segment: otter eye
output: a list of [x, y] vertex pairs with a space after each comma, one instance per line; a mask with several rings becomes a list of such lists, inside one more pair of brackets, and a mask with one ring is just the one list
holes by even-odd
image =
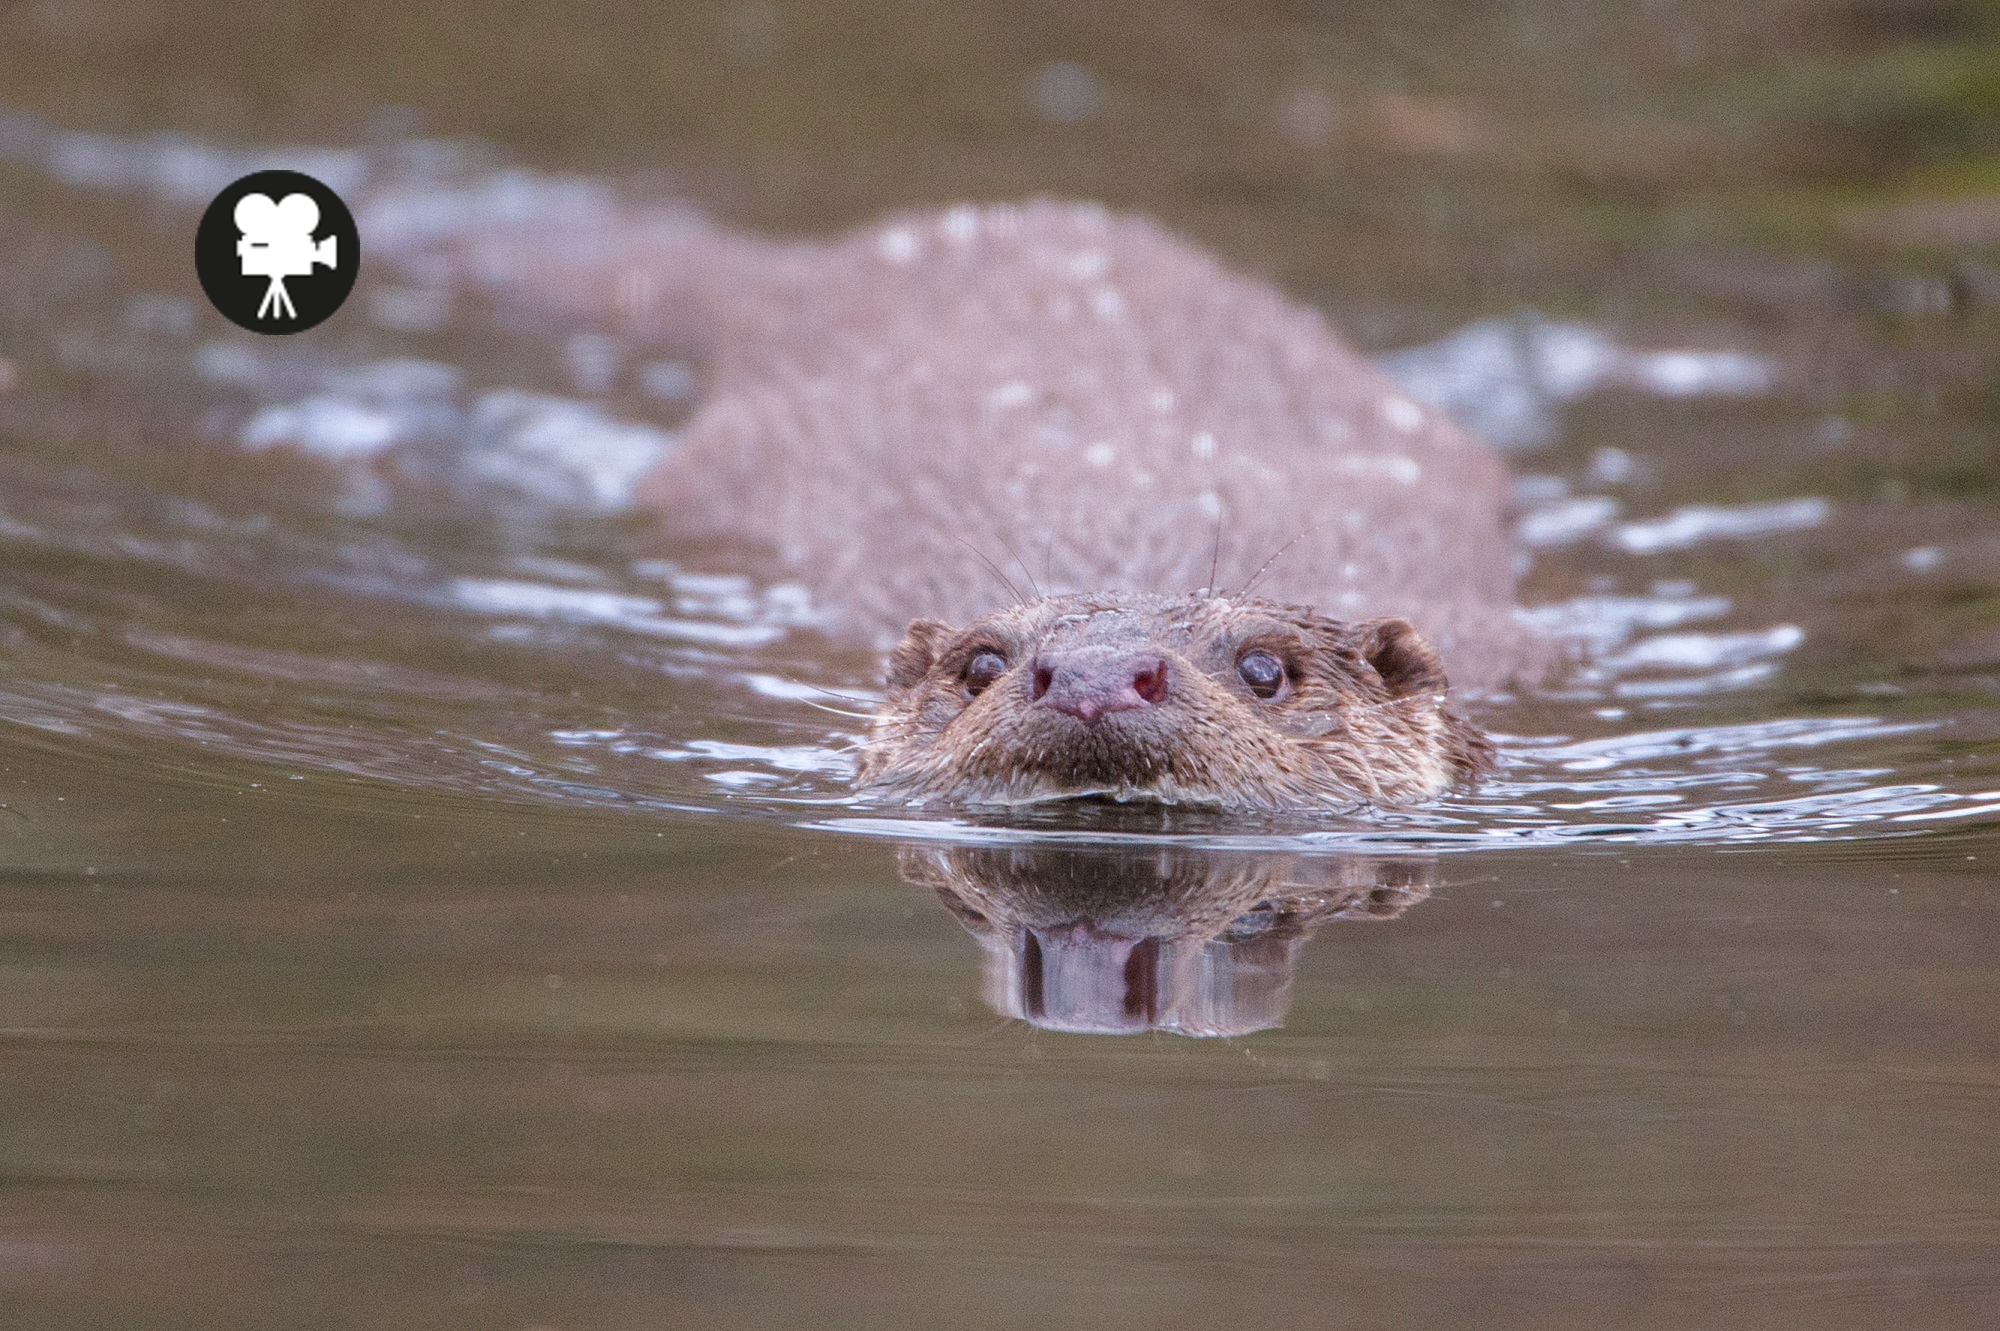
[[1257, 697], [1268, 700], [1275, 697], [1285, 682], [1286, 672], [1283, 663], [1269, 651], [1256, 650], [1248, 653], [1238, 662], [1237, 668], [1240, 677]]
[[969, 695], [976, 696], [1007, 672], [1008, 664], [1004, 656], [990, 650], [984, 650], [975, 654], [962, 671], [962, 684]]

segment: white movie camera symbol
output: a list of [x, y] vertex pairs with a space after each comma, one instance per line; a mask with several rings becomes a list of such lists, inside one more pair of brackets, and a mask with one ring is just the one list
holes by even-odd
[[302, 193], [291, 193], [277, 203], [265, 194], [249, 193], [234, 208], [234, 221], [242, 236], [237, 246], [244, 277], [263, 276], [271, 280], [256, 316], [260, 318], [298, 317], [284, 282], [287, 277], [310, 277], [314, 265], [336, 268], [336, 235], [315, 243], [311, 234], [320, 221], [320, 210], [312, 198]]

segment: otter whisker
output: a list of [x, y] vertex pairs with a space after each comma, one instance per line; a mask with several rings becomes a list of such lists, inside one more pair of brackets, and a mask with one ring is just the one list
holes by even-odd
[[946, 535], [964, 547], [980, 560], [984, 567], [996, 577], [1014, 598], [1016, 605], [1023, 606], [1030, 604], [1029, 598], [1023, 596], [1019, 588], [993, 560], [969, 541], [955, 533], [946, 532]]
[[801, 699], [802, 704], [828, 714], [865, 721], [870, 721], [874, 719], [876, 714], [872, 712], [857, 712], [834, 707], [807, 699]]
[[[792, 681], [805, 688], [810, 688], [827, 696], [864, 707], [874, 708], [879, 705], [880, 698], [843, 693], [807, 683]], [[807, 698], [800, 701], [812, 701]]]
[[1036, 599], [1041, 599], [1044, 593], [1034, 578], [1031, 570], [1013, 544], [1004, 533], [996, 529], [994, 534], [1021, 568]]
[[880, 698], [848, 694], [808, 680], [803, 680], [781, 671], [774, 671], [773, 674], [798, 688], [806, 689], [861, 706], [873, 708], [879, 705]]
[[954, 1047], [964, 1048], [987, 1041], [996, 1035], [1013, 1027], [1015, 1023], [1012, 1018], [1003, 1016], [998, 1020], [987, 1025], [970, 1036], [958, 1042]]
[[1248, 596], [1272, 565], [1302, 539], [1333, 519], [1328, 518], [1314, 523], [1301, 530], [1264, 561], [1237, 594], [1241, 596]]

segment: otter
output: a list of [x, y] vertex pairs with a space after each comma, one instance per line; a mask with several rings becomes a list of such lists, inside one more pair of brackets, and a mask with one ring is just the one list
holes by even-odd
[[1489, 689], [1532, 670], [1538, 653], [1512, 616], [1515, 555], [1504, 522], [1507, 474], [1492, 450], [1396, 387], [1311, 311], [1144, 220], [1088, 205], [1043, 202], [896, 217], [830, 244], [785, 244], [728, 232], [687, 211], [602, 208], [569, 227], [554, 247], [543, 225], [488, 224], [440, 245], [402, 244], [402, 262], [565, 307], [632, 340], [682, 348], [705, 365], [706, 391], [674, 448], [639, 488], [679, 537], [747, 543], [778, 571], [808, 581], [833, 628], [889, 649], [888, 694], [857, 765], [864, 792], [935, 804], [1092, 797], [1292, 810], [1420, 801], [1488, 770], [1492, 746], [1447, 704], [1446, 657], [1462, 685]]

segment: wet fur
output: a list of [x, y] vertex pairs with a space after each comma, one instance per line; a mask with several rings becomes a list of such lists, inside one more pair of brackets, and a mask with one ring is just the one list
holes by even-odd
[[726, 231], [684, 212], [630, 208], [569, 229], [556, 247], [544, 228], [488, 229], [423, 259], [516, 296], [562, 305], [643, 345], [682, 347], [704, 366], [704, 392], [673, 453], [641, 486], [641, 497], [679, 538], [726, 542], [764, 554], [767, 571], [807, 582], [832, 631], [888, 648], [915, 617], [967, 624], [1004, 598], [993, 570], [1049, 593], [1182, 593], [1197, 587], [1243, 587], [1349, 619], [1406, 616], [1447, 656], [1460, 687], [1493, 688], [1538, 672], [1543, 651], [1514, 621], [1507, 472], [1489, 448], [1401, 391], [1314, 312], [1148, 222], [1088, 205], [1036, 201], [893, 218], [828, 244], [780, 244]]
[[[915, 802], [1015, 804], [1086, 796], [1272, 810], [1412, 803], [1475, 780], [1492, 766], [1491, 743], [1447, 705], [1448, 683], [1434, 650], [1402, 619], [1340, 622], [1306, 608], [1251, 597], [1100, 595], [1050, 597], [989, 615], [958, 631], [933, 620], [916, 622], [890, 657], [889, 692], [863, 753], [859, 776], [869, 792]], [[1038, 651], [1085, 644], [1155, 650], [1169, 662], [1170, 696], [1158, 706], [1109, 715], [1093, 726], [1033, 701], [1030, 676]], [[1284, 661], [1291, 683], [1279, 698], [1261, 700], [1236, 676], [1236, 661], [1257, 647]], [[985, 650], [1005, 656], [1009, 670], [975, 697], [961, 681], [968, 660]]]
[[[1514, 552], [1506, 530], [1507, 473], [1491, 450], [1399, 390], [1311, 311], [1144, 221], [1087, 205], [1040, 202], [894, 218], [830, 244], [780, 244], [728, 232], [680, 210], [607, 209], [568, 229], [557, 247], [543, 228], [495, 226], [402, 256], [406, 262], [571, 309], [640, 343], [684, 348], [703, 362], [706, 390], [672, 453], [639, 492], [681, 539], [716, 539], [762, 553], [767, 571], [808, 581], [832, 632], [895, 647], [890, 692], [861, 759], [861, 779], [877, 796], [1009, 803], [1086, 794], [1274, 809], [1418, 801], [1489, 767], [1488, 743], [1447, 707], [1436, 643], [1462, 686], [1486, 690], [1540, 674], [1548, 655], [1513, 619]], [[1018, 671], [970, 704], [954, 679], [976, 631], [1003, 637], [1017, 653], [1079, 611], [1122, 613], [1177, 652], [1174, 727], [1115, 716], [1093, 733], [1068, 729], [1023, 705]], [[1255, 618], [1297, 643], [1310, 695], [1262, 708], [1205, 655], [1205, 640]], [[1050, 598], [988, 615], [1015, 566]], [[1182, 596], [1188, 588], [1255, 584], [1270, 601]]]

